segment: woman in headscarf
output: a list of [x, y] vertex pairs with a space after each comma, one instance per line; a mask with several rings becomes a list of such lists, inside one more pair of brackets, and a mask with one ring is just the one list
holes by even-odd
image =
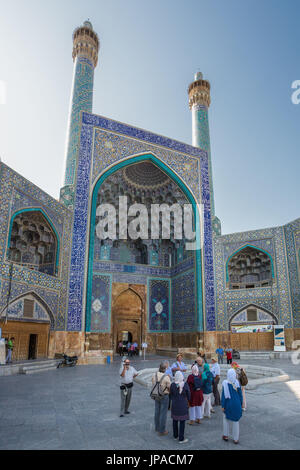
[[222, 394], [221, 403], [222, 409], [224, 413], [223, 420], [223, 440], [228, 441], [229, 436], [230, 424], [231, 422], [233, 428], [232, 430], [234, 443], [238, 445], [239, 439], [239, 421], [242, 415], [242, 406], [243, 398], [241, 388], [236, 376], [236, 371], [232, 368], [230, 368], [227, 373], [227, 380], [224, 380], [222, 384]]
[[210, 418], [211, 416], [212, 408], [211, 403], [212, 387], [214, 379], [212, 374], [208, 363], [204, 363], [204, 370], [202, 374], [202, 387], [203, 397], [202, 412], [204, 417]]
[[[243, 411], [246, 411], [246, 400], [245, 387], [246, 386], [242, 385], [241, 380], [242, 370], [244, 375], [245, 375], [245, 372], [243, 368], [241, 368], [237, 362], [232, 362], [232, 367], [235, 371], [236, 373], [237, 379], [241, 387], [243, 397], [243, 401], [242, 406]], [[247, 379], [247, 376], [246, 377]]]
[[192, 367], [192, 374], [188, 376], [187, 382], [190, 388], [191, 397], [189, 401], [189, 414], [190, 420], [188, 424], [193, 425], [196, 423], [201, 425], [202, 413], [203, 393], [201, 389], [202, 381], [198, 366], [195, 363]]
[[[185, 421], [189, 419], [188, 410], [188, 400], [190, 400], [190, 389], [187, 383], [184, 382], [184, 377], [181, 371], [177, 371], [175, 374], [174, 381], [171, 385], [170, 390], [171, 404], [171, 416], [173, 420], [173, 435], [176, 440], [179, 436], [179, 443], [184, 443], [189, 440], [184, 438]], [[179, 432], [178, 429], [178, 424], [179, 426]]]

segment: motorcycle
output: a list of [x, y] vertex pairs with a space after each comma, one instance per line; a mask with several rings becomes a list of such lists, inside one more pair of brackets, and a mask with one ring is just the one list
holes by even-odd
[[78, 358], [78, 356], [68, 356], [65, 354], [63, 354], [63, 358], [59, 363], [57, 367], [58, 368], [62, 367], [63, 366], [68, 366], [73, 367], [77, 364]]

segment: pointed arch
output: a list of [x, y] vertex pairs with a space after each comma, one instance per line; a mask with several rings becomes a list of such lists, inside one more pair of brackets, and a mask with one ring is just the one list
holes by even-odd
[[228, 257], [225, 267], [226, 275], [226, 282], [229, 282], [229, 277], [228, 268], [230, 260], [236, 255], [240, 252], [246, 248], [251, 248], [258, 251], [262, 252], [268, 256], [270, 260], [271, 264], [272, 279], [274, 279], [274, 265], [272, 256], [266, 250], [262, 249], [261, 248], [254, 245], [249, 244], [245, 244]]
[[[168, 166], [158, 157], [151, 153], [145, 153], [124, 159], [112, 165], [102, 173], [94, 183], [92, 191], [90, 215], [90, 222], [88, 263], [86, 313], [86, 319], [89, 319], [91, 308], [92, 286], [93, 268], [95, 233], [96, 209], [97, 197], [100, 187], [108, 177], [117, 171], [129, 165], [146, 161], [151, 162], [159, 168], [171, 178], [179, 187], [185, 195], [192, 206], [194, 216], [196, 232], [196, 245], [195, 256], [196, 260], [195, 265], [196, 295], [197, 300], [196, 303], [196, 323], [198, 328], [203, 332], [204, 326], [203, 306], [202, 287], [202, 271], [201, 248], [200, 210], [198, 202], [190, 189], [175, 171]], [[89, 321], [85, 323], [88, 325]]]
[[52, 221], [51, 220], [42, 208], [37, 207], [33, 207], [31, 208], [27, 208], [21, 209], [15, 212], [11, 217], [9, 227], [8, 236], [7, 255], [7, 257], [9, 252], [13, 225], [15, 218], [19, 215], [30, 212], [40, 212], [49, 224], [55, 236], [56, 247], [55, 266], [55, 274], [59, 273], [58, 272], [59, 259], [60, 251], [60, 239], [57, 231]]
[[[248, 303], [244, 305], [244, 306], [240, 308], [231, 315], [228, 322], [229, 327], [229, 331], [230, 331], [231, 325], [235, 317], [236, 317], [242, 312], [245, 310], [252, 308], [254, 308], [264, 312], [270, 316], [273, 320], [275, 324], [278, 324], [278, 319], [276, 315], [272, 312], [264, 307], [260, 306], [254, 302], [252, 303]], [[264, 320], [260, 321], [263, 322], [263, 321]], [[248, 321], [244, 322], [247, 323], [247, 322]]]
[[[39, 296], [36, 292], [30, 290], [26, 292], [25, 292], [11, 300], [8, 305], [4, 306], [0, 313], [0, 319], [6, 311], [7, 310], [9, 310], [10, 306], [17, 303], [18, 302], [29, 297], [30, 296], [32, 296], [37, 303], [41, 305], [46, 312], [49, 318], [49, 321], [51, 330], [55, 329], [55, 318], [50, 308], [43, 298]], [[33, 321], [35, 320], [33, 317]]]

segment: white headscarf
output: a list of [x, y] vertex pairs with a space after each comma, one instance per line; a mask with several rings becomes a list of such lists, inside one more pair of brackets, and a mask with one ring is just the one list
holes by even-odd
[[174, 380], [176, 385], [179, 386], [179, 392], [181, 395], [184, 385], [184, 377], [182, 373], [183, 372], [177, 371], [175, 374]]
[[240, 386], [236, 376], [236, 371], [232, 368], [230, 368], [227, 373], [227, 380], [224, 380], [222, 384], [224, 391], [225, 399], [231, 398], [231, 397], [228, 385], [231, 384], [235, 391]]
[[194, 364], [192, 367], [192, 373], [194, 376], [198, 376], [199, 374], [199, 369], [197, 365], [198, 364]]

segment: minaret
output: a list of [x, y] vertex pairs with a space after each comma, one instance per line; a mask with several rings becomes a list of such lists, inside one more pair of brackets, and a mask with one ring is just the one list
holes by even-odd
[[92, 112], [93, 96], [94, 70], [98, 62], [99, 40], [97, 35], [94, 31], [90, 21], [85, 21], [83, 25], [75, 29], [73, 36], [73, 51], [72, 55], [74, 63], [72, 89], [71, 94], [65, 156], [65, 169], [64, 184], [60, 194], [60, 200], [68, 207], [72, 209], [74, 204], [74, 186], [76, 174], [77, 159], [79, 144], [80, 120], [80, 111]]
[[214, 234], [219, 235], [221, 234], [221, 225], [219, 220], [215, 215], [212, 169], [211, 159], [210, 140], [208, 116], [208, 109], [211, 103], [210, 94], [210, 85], [209, 81], [203, 79], [203, 75], [200, 71], [195, 74], [194, 80], [190, 85], [188, 89], [189, 101], [189, 106], [192, 112], [192, 145], [201, 148], [207, 152], [208, 156], [210, 191], [211, 213], [213, 230]]

